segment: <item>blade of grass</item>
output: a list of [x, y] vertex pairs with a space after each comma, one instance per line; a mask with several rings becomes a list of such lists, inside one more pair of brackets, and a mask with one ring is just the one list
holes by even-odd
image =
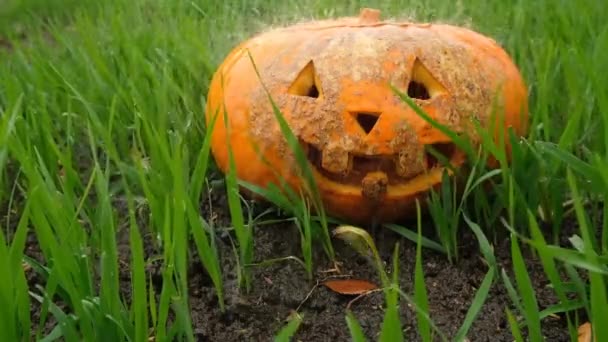
[[418, 332], [421, 336], [422, 340], [426, 342], [431, 341], [431, 332], [430, 325], [426, 317], [420, 314], [420, 312], [429, 312], [429, 306], [428, 299], [422, 266], [422, 227], [421, 210], [419, 201], [416, 201], [418, 235], [417, 242], [415, 267], [414, 280], [414, 299], [419, 310], [417, 310], [417, 322]]
[[223, 312], [225, 309], [225, 303], [223, 286], [222, 281], [221, 266], [219, 262], [219, 258], [214, 242], [209, 240], [206, 231], [214, 231], [205, 220], [198, 215], [190, 201], [186, 205], [186, 211], [191, 229], [191, 233], [194, 239], [199, 256], [214, 285], [220, 308]]
[[208, 170], [208, 165], [211, 146], [211, 142], [212, 132], [215, 126], [218, 115], [217, 112], [212, 118], [206, 129], [206, 133], [193, 171], [192, 172], [192, 178], [189, 186], [191, 195], [190, 199], [192, 203], [198, 203], [200, 200], [205, 177]]
[[40, 339], [44, 341], [47, 340], [53, 340], [57, 336], [62, 337], [66, 340], [78, 340], [80, 336], [77, 332], [76, 325], [78, 320], [75, 315], [70, 315], [65, 313], [59, 306], [37, 294], [30, 292], [30, 295], [41, 304], [48, 302], [49, 303], [49, 310], [57, 321], [57, 326], [60, 330], [60, 334], [54, 331], [52, 331], [46, 338]]
[[515, 317], [511, 311], [507, 308], [506, 313], [509, 325], [511, 329], [512, 334], [517, 342], [522, 342], [526, 341], [523, 338], [522, 334], [517, 321]]
[[[379, 341], [403, 341], [404, 337], [402, 331], [402, 327], [399, 310], [400, 307], [399, 302], [399, 279], [398, 275], [399, 267], [399, 243], [397, 242], [393, 251], [392, 264], [393, 270], [392, 277], [390, 281], [390, 286], [386, 287], [384, 293], [386, 306], [385, 313], [381, 327]], [[381, 273], [385, 273], [383, 269]]]
[[132, 290], [133, 300], [131, 306], [131, 319], [134, 324], [134, 329], [133, 340], [137, 341], [148, 339], [148, 322], [149, 318], [147, 304], [148, 306], [145, 270], [144, 255], [142, 238], [139, 229], [135, 215], [135, 208], [132, 195], [128, 191], [127, 197], [129, 212], [129, 243], [131, 250], [131, 264]]
[[484, 258], [491, 268], [497, 268], [497, 262], [494, 254], [493, 249], [484, 233], [482, 231], [479, 225], [472, 221], [468, 216], [464, 213], [463, 218], [468, 225], [474, 233], [478, 241], [479, 246], [480, 250], [484, 257]]
[[[529, 223], [529, 229], [531, 233], [532, 240], [536, 242], [540, 248], [535, 249], [538, 251], [540, 260], [546, 275], [550, 281], [560, 301], [562, 307], [569, 306], [571, 302], [568, 298], [564, 290], [564, 285], [559, 275], [556, 263], [549, 252], [548, 253], [546, 242], [538, 224], [531, 211], [528, 211]], [[566, 316], [569, 328], [574, 328], [569, 315]], [[540, 315], [543, 319], [543, 314], [541, 311]], [[575, 308], [569, 309], [574, 310]]]
[[401, 327], [399, 316], [398, 306], [393, 304], [389, 304], [386, 308], [381, 327], [379, 341], [384, 342], [394, 342], [403, 341], [404, 339]]
[[[243, 212], [240, 201], [239, 190], [237, 178], [236, 164], [233, 156], [232, 148], [229, 143], [228, 151], [229, 159], [229, 166], [226, 175], [226, 188], [231, 221], [235, 231], [238, 243], [239, 255], [240, 260], [239, 281], [240, 286], [244, 288], [246, 292], [250, 292], [251, 284], [249, 272], [244, 265], [251, 263], [253, 258], [253, 237], [252, 228], [244, 222]], [[224, 124], [230, 136], [230, 127], [227, 120], [227, 113], [224, 113]]]
[[484, 304], [488, 297], [493, 282], [496, 275], [496, 270], [494, 267], [490, 267], [478, 289], [474, 297], [468, 310], [464, 320], [461, 326], [454, 337], [454, 341], [464, 341], [469, 330], [477, 317], [481, 311]]
[[109, 202], [110, 197], [107, 191], [108, 187], [106, 176], [102, 174], [99, 165], [95, 165], [93, 171], [97, 175], [95, 178], [95, 188], [101, 202], [97, 204], [96, 217], [95, 221], [101, 229], [100, 235], [102, 253], [100, 263], [101, 268], [100, 295], [100, 304], [99, 311], [105, 317], [103, 325], [107, 327], [110, 323], [106, 320], [111, 319], [117, 322], [119, 329], [103, 328], [105, 336], [112, 336], [112, 339], [118, 339], [126, 337], [117, 335], [121, 329], [132, 330], [123, 326], [123, 324], [129, 324], [127, 320], [122, 320], [122, 314], [126, 311], [121, 304], [119, 279], [118, 256], [115, 226], [111, 205]]
[[528, 329], [528, 338], [535, 340], [542, 340], [542, 336], [540, 324], [540, 320], [538, 304], [535, 296], [535, 292], [531, 282], [531, 280], [525, 265], [523, 257], [516, 237], [512, 235], [511, 238], [511, 248], [513, 264], [513, 269], [516, 281], [522, 300], [523, 315]]
[[3, 185], [4, 179], [3, 173], [8, 157], [8, 147], [9, 138], [13, 131], [15, 126], [15, 122], [17, 119], [22, 106], [23, 94], [21, 94], [13, 106], [12, 110], [7, 114], [0, 106], [0, 191], [2, 191], [4, 184]]
[[366, 342], [366, 339], [363, 331], [361, 326], [356, 318], [352, 312], [353, 311], [347, 310], [346, 318], [347, 326], [348, 326], [350, 335], [353, 342]]
[[10, 243], [6, 239], [3, 231], [0, 231], [0, 269], [11, 275], [4, 281], [0, 285], [0, 313], [3, 318], [0, 322], [0, 328], [6, 338], [12, 340], [25, 340], [31, 331], [30, 304], [27, 281], [25, 275], [24, 267], [22, 258], [27, 236], [29, 219], [29, 205], [26, 204], [15, 233], [14, 237]]
[[302, 214], [302, 219], [296, 221], [297, 224], [301, 233], [301, 237], [300, 242], [304, 260], [306, 267], [306, 271], [308, 279], [311, 280], [313, 279], [313, 268], [312, 260], [313, 256], [312, 243], [312, 223], [308, 204], [304, 198], [303, 198], [301, 202], [301, 209], [299, 210]]
[[[605, 281], [604, 275], [597, 272], [589, 271], [590, 287], [591, 320], [594, 338], [600, 341], [608, 339], [608, 327], [604, 324], [599, 323], [608, 316], [608, 297], [606, 293], [607, 289]], [[597, 263], [597, 255], [593, 248], [593, 242], [591, 236], [591, 230], [588, 225], [588, 220], [582, 205], [577, 184], [572, 171], [568, 168], [567, 173], [567, 177], [570, 188], [573, 194], [573, 198], [575, 210], [579, 227], [583, 237], [584, 249], [584, 254], [586, 258]]]
[[294, 314], [289, 320], [288, 324], [283, 327], [274, 338], [274, 342], [289, 342], [297, 331], [303, 321], [303, 317], [299, 314]]
[[547, 142], [536, 142], [536, 144], [540, 149], [568, 166], [581, 175], [588, 179], [588, 183], [591, 185], [590, 189], [594, 188], [598, 190], [603, 189], [607, 187], [602, 178], [594, 167], [580, 159], [571, 153], [557, 147], [555, 144]]
[[446, 253], [445, 248], [440, 244], [423, 236], [418, 237], [418, 234], [417, 234], [411, 230], [399, 225], [395, 224], [384, 224], [385, 227], [397, 233], [411, 241], [417, 243], [418, 238], [423, 247], [431, 249], [441, 253]]
[[181, 138], [174, 139], [173, 156], [174, 161], [171, 165], [171, 169], [173, 178], [172, 237], [171, 242], [173, 243], [176, 290], [173, 300], [173, 311], [177, 317], [176, 323], [173, 327], [176, 333], [179, 331], [179, 335], [189, 341], [194, 341], [194, 331], [193, 331], [188, 300], [189, 293], [188, 274], [188, 239], [190, 226], [187, 223], [186, 207], [190, 202], [186, 185], [187, 179], [187, 173], [182, 171], [186, 168], [188, 157], [188, 153]]

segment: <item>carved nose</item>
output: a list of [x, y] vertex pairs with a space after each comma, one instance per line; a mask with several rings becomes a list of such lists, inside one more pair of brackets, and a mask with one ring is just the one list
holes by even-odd
[[357, 122], [360, 127], [365, 133], [365, 134], [369, 134], [373, 129], [377, 123], [379, 119], [381, 113], [367, 112], [356, 112], [352, 114], [355, 118]]

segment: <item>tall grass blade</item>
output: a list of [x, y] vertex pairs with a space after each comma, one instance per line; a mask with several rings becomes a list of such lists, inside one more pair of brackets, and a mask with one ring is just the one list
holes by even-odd
[[349, 330], [352, 342], [365, 342], [367, 341], [361, 326], [356, 318], [352, 312], [352, 311], [348, 310], [346, 316], [346, 320]]
[[403, 341], [404, 337], [403, 335], [401, 321], [399, 313], [399, 279], [398, 275], [399, 269], [399, 243], [396, 243], [393, 253], [392, 261], [393, 271], [390, 286], [385, 286], [385, 299], [386, 307], [379, 338], [380, 341]]
[[[608, 300], [606, 283], [604, 274], [596, 272], [590, 270], [589, 274], [590, 284], [590, 298], [591, 310], [590, 314], [594, 338], [600, 341], [608, 339], [608, 326], [602, 323], [608, 316]], [[598, 262], [598, 257], [594, 249], [594, 242], [592, 239], [592, 231], [588, 224], [588, 219], [583, 207], [576, 180], [572, 171], [568, 167], [567, 174], [568, 182], [572, 192], [575, 210], [579, 226], [583, 239], [584, 257], [593, 262]]]
[[446, 253], [446, 249], [440, 244], [424, 236], [420, 236], [411, 230], [399, 225], [395, 224], [385, 224], [384, 226], [389, 229], [399, 234], [409, 240], [415, 243], [420, 239], [420, 242], [423, 247], [431, 249], [441, 253]]
[[[121, 316], [125, 311], [120, 298], [119, 272], [118, 263], [118, 254], [114, 218], [112, 214], [112, 208], [109, 202], [108, 185], [105, 177], [101, 172], [98, 165], [95, 165], [93, 172], [96, 174], [95, 178], [96, 192], [99, 196], [100, 203], [97, 204], [96, 217], [95, 221], [101, 229], [100, 236], [102, 253], [100, 262], [101, 266], [101, 282], [100, 305], [99, 310], [104, 313], [105, 319], [112, 319], [118, 322], [119, 327], [123, 328], [123, 324], [129, 321], [123, 321]], [[111, 332], [114, 330], [113, 339], [118, 339], [126, 337], [117, 335], [121, 329], [115, 329], [106, 328], [104, 332], [105, 336], [111, 336]], [[112, 324], [109, 322], [103, 322], [106, 326]]]
[[220, 308], [223, 312], [225, 309], [225, 303], [221, 267], [214, 241], [208, 238], [207, 231], [214, 231], [205, 220], [199, 216], [191, 203], [190, 202], [186, 204], [186, 211], [191, 229], [191, 233], [194, 238], [198, 254], [214, 285]]
[[580, 159], [571, 153], [557, 147], [555, 144], [547, 142], [537, 142], [536, 145], [543, 151], [547, 152], [550, 156], [569, 166], [571, 169], [587, 179], [589, 184], [592, 185], [587, 189], [594, 189], [598, 190], [605, 189], [607, 186], [603, 179], [596, 169], [590, 164]]
[[388, 304], [385, 310], [385, 314], [383, 317], [380, 334], [379, 341], [384, 342], [395, 342], [404, 341], [399, 315], [399, 306], [394, 304]]
[[[531, 233], [532, 240], [538, 244], [537, 251], [538, 251], [540, 260], [546, 275], [548, 278], [559, 299], [562, 306], [569, 306], [571, 301], [568, 298], [565, 291], [564, 284], [560, 277], [556, 263], [552, 255], [548, 250], [545, 239], [535, 218], [531, 211], [528, 212], [529, 222], [529, 229]], [[566, 316], [569, 328], [573, 328], [573, 326], [569, 315]], [[542, 317], [542, 311], [541, 313], [541, 319]]]
[[517, 342], [522, 342], [526, 341], [524, 340], [518, 323], [516, 318], [511, 311], [507, 308], [508, 309], [505, 309], [507, 317], [508, 322], [511, 329], [512, 334]]
[[26, 204], [13, 238], [10, 242], [6, 240], [4, 232], [0, 230], [0, 269], [5, 271], [10, 275], [0, 285], [0, 311], [2, 319], [0, 321], [0, 328], [6, 338], [12, 340], [26, 340], [30, 333], [32, 324], [29, 311], [30, 303], [27, 280], [26, 281], [24, 266], [22, 258], [27, 236], [29, 219], [29, 205]]
[[479, 247], [482, 254], [484, 258], [491, 268], [497, 268], [497, 263], [495, 255], [491, 246], [487, 238], [481, 229], [479, 225], [471, 220], [465, 213], [462, 217], [474, 233], [478, 241]]
[[[0, 106], [0, 194], [4, 187], [4, 177], [3, 172], [8, 159], [8, 148], [9, 138], [13, 132], [15, 127], [15, 123], [21, 110], [23, 98], [23, 94], [21, 94], [13, 106], [9, 113], [5, 112]], [[1, 195], [0, 200], [2, 199]]]
[[[237, 178], [236, 164], [234, 158], [232, 147], [230, 144], [228, 148], [229, 160], [229, 166], [226, 175], [226, 189], [228, 201], [228, 205], [232, 224], [237, 237], [240, 263], [239, 272], [239, 285], [244, 288], [246, 292], [249, 292], [251, 287], [251, 281], [248, 269], [243, 265], [250, 264], [253, 258], [253, 250], [252, 227], [245, 224], [240, 200], [238, 183]], [[224, 123], [229, 133], [231, 131], [227, 121], [227, 113], [224, 113]]]
[[513, 264], [513, 269], [516, 281], [522, 300], [523, 315], [525, 319], [528, 330], [528, 336], [531, 340], [536, 341], [542, 340], [542, 336], [540, 324], [540, 320], [538, 304], [535, 297], [535, 292], [533, 287], [520, 250], [518, 242], [515, 236], [511, 236], [511, 248]]
[[290, 342], [293, 336], [297, 331], [303, 321], [303, 317], [299, 314], [295, 314], [290, 318], [288, 322], [278, 333], [273, 340], [276, 342]]
[[477, 317], [481, 311], [482, 308], [489, 295], [496, 274], [496, 270], [494, 267], [490, 267], [478, 289], [473, 299], [461, 326], [454, 337], [454, 341], [464, 341], [469, 330]]
[[420, 314], [420, 312], [429, 312], [428, 296], [426, 290], [426, 286], [422, 266], [422, 224], [420, 204], [419, 201], [416, 201], [418, 237], [417, 242], [415, 267], [414, 280], [414, 299], [419, 310], [416, 311], [417, 315], [417, 321], [418, 331], [421, 336], [422, 340], [426, 342], [431, 341], [431, 329], [426, 317]]
[[148, 335], [149, 320], [145, 268], [143, 244], [142, 238], [137, 223], [135, 215], [135, 208], [132, 195], [128, 192], [127, 197], [129, 212], [129, 243], [131, 250], [131, 274], [132, 284], [131, 288], [133, 300], [131, 306], [131, 319], [134, 324], [134, 329], [133, 340], [137, 341], [147, 339]]
[[192, 173], [192, 178], [189, 186], [191, 195], [190, 199], [192, 203], [198, 203], [201, 199], [201, 195], [203, 188], [204, 181], [208, 171], [209, 156], [211, 149], [211, 141], [212, 133], [219, 115], [216, 113], [212, 118], [207, 127], [204, 139]]

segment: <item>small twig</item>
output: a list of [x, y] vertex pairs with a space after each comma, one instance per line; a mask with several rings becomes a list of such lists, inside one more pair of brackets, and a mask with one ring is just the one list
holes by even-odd
[[340, 274], [341, 272], [340, 266], [344, 263], [341, 262], [336, 260], [333, 263], [333, 267], [329, 269], [319, 271], [319, 273], [336, 273]]
[[314, 291], [319, 285], [319, 280], [317, 280], [316, 283], [308, 293], [304, 299], [298, 306], [295, 311], [297, 312], [295, 313], [299, 312], [299, 311], [302, 306], [310, 297]]
[[371, 294], [375, 292], [379, 292], [385, 290], [381, 288], [379, 288], [377, 289], [371, 290], [363, 293], [359, 295], [350, 301], [349, 302], [346, 307], [346, 310], [350, 310], [350, 307], [357, 301], [363, 297]]

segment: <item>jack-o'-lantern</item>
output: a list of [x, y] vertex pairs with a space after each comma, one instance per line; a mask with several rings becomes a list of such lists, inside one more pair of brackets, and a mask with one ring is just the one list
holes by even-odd
[[353, 222], [385, 222], [401, 218], [411, 212], [417, 198], [421, 198], [440, 183], [445, 168], [426, 152], [428, 144], [440, 151], [456, 169], [465, 162], [465, 156], [449, 138], [420, 116], [394, 92], [393, 87], [406, 93], [435, 121], [458, 133], [472, 133], [471, 117], [489, 130], [492, 110], [501, 110], [499, 130], [511, 128], [518, 136], [527, 132], [527, 93], [520, 73], [506, 52], [491, 39], [465, 28], [442, 24], [423, 24], [380, 21], [378, 10], [364, 9], [359, 17], [309, 22], [272, 30], [249, 39], [233, 50], [219, 67], [212, 80], [207, 99], [206, 116], [208, 124], [214, 115], [219, 115], [212, 131], [212, 153], [221, 170], [226, 171], [229, 166], [229, 145], [234, 156], [237, 177], [243, 181], [263, 186], [280, 183], [279, 176], [297, 190], [304, 182], [298, 174], [294, 157], [276, 119], [269, 97], [274, 101], [307, 154], [324, 207], [328, 214]]

